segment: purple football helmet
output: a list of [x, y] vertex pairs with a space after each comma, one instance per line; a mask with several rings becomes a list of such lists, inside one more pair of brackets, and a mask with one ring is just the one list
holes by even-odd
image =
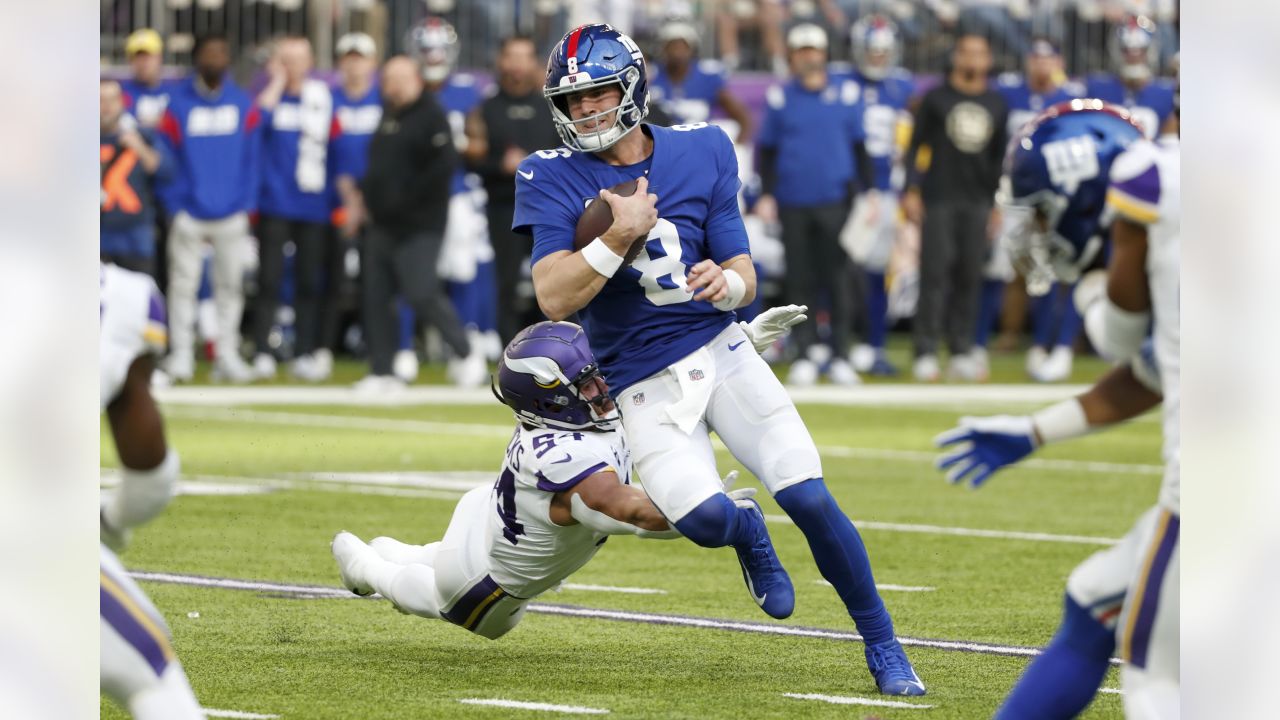
[[620, 416], [609, 395], [597, 363], [587, 341], [583, 328], [573, 323], [544, 321], [528, 327], [514, 337], [503, 353], [493, 390], [500, 401], [512, 408], [520, 421], [534, 426], [573, 430], [593, 429], [610, 430], [617, 428]]

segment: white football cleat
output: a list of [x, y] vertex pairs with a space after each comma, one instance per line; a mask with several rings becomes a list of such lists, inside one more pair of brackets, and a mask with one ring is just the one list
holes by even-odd
[[1045, 349], [1039, 346], [1032, 346], [1028, 351], [1026, 357], [1025, 368], [1028, 375], [1034, 379], [1038, 379], [1039, 373], [1041, 367], [1047, 359], [1048, 355]]
[[936, 356], [931, 354], [926, 354], [918, 357], [915, 361], [913, 367], [913, 375], [917, 382], [936, 382], [940, 379], [941, 373], [941, 369]]
[[969, 354], [975, 368], [976, 378], [976, 382], [987, 382], [990, 378], [989, 354], [985, 347], [974, 346]]
[[164, 361], [161, 368], [171, 381], [176, 383], [192, 381], [195, 367], [194, 358], [190, 353], [172, 353]]
[[972, 382], [980, 381], [979, 365], [971, 353], [952, 355], [948, 361], [947, 374], [948, 381]]
[[345, 587], [356, 595], [365, 596], [373, 594], [374, 590], [367, 583], [362, 572], [362, 566], [370, 555], [377, 559], [377, 554], [354, 534], [343, 531], [336, 534], [331, 543], [331, 552], [338, 566], [342, 583]]
[[397, 393], [405, 388], [405, 384], [396, 377], [389, 375], [375, 375], [371, 374], [354, 383], [353, 389], [359, 393], [373, 395]]
[[334, 364], [332, 352], [326, 348], [322, 348], [312, 353], [317, 373], [322, 376], [322, 380], [326, 380], [330, 378], [332, 374]]
[[1069, 378], [1071, 374], [1073, 365], [1073, 352], [1071, 347], [1061, 345], [1055, 347], [1038, 369], [1038, 373], [1033, 376], [1038, 382], [1047, 383], [1060, 382]]
[[267, 353], [258, 353], [254, 358], [252, 368], [253, 372], [257, 379], [275, 379], [277, 372], [277, 364], [275, 358], [271, 355]]
[[210, 377], [216, 382], [226, 382], [234, 384], [247, 384], [253, 382], [256, 378], [255, 371], [236, 354], [221, 355], [215, 359], [214, 366]]
[[293, 360], [290, 364], [289, 371], [291, 376], [306, 382], [316, 383], [323, 381], [325, 377], [318, 366], [316, 360], [313, 355], [303, 355]]
[[850, 360], [857, 373], [866, 373], [870, 371], [877, 357], [876, 349], [865, 343], [856, 344], [850, 354]]
[[851, 364], [842, 358], [838, 357], [831, 362], [828, 368], [828, 374], [829, 378], [833, 384], [844, 386], [852, 386], [861, 384], [862, 380]]
[[793, 362], [789, 370], [787, 378], [787, 385], [798, 387], [807, 387], [815, 385], [819, 376], [819, 369], [817, 364], [809, 359], [801, 358]]
[[483, 386], [489, 378], [488, 367], [483, 355], [478, 348], [473, 348], [471, 354], [465, 358], [450, 360], [447, 372], [449, 378], [460, 388], [473, 388]]
[[416, 351], [412, 349], [404, 349], [396, 352], [393, 358], [392, 367], [392, 374], [401, 381], [407, 384], [414, 382], [417, 378], [419, 373], [419, 363]]

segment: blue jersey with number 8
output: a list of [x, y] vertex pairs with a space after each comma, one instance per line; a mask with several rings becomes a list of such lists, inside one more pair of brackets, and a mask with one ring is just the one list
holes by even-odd
[[646, 124], [640, 129], [653, 137], [654, 151], [647, 161], [628, 166], [611, 166], [591, 153], [574, 153], [565, 148], [538, 151], [522, 161], [517, 174], [513, 231], [534, 236], [532, 263], [558, 251], [573, 251], [574, 228], [586, 204], [603, 189], [647, 174], [650, 192], [658, 196], [658, 221], [639, 256], [628, 266], [621, 268], [578, 315], [613, 395], [671, 365], [709, 342], [735, 319], [735, 313], [717, 310], [708, 301], [695, 301], [686, 284], [687, 270], [706, 258], [720, 264], [749, 252], [749, 243], [738, 205], [739, 178], [736, 156], [730, 140], [720, 128], [702, 123], [665, 128]]

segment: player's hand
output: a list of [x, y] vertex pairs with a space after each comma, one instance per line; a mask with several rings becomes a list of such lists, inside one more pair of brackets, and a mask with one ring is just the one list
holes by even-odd
[[763, 222], [767, 225], [776, 223], [778, 220], [778, 212], [775, 198], [771, 195], [766, 194], [761, 196], [757, 199], [752, 212]]
[[946, 479], [953, 484], [966, 481], [971, 488], [977, 488], [999, 469], [1019, 461], [1034, 451], [1039, 444], [1031, 418], [1026, 416], [961, 417], [957, 427], [939, 435], [934, 440], [937, 447], [957, 446], [953, 451], [938, 458], [935, 465], [941, 470], [948, 470]]
[[600, 191], [599, 197], [609, 204], [613, 217], [613, 223], [605, 234], [600, 237], [616, 254], [624, 257], [636, 238], [647, 235], [657, 223], [658, 217], [656, 206], [658, 196], [648, 192], [648, 184], [647, 177], [638, 178], [635, 192], [630, 196], [620, 196], [605, 188]]
[[528, 153], [521, 148], [514, 146], [509, 146], [505, 151], [501, 161], [504, 174], [511, 176], [515, 175], [520, 163], [524, 160]]
[[749, 323], [739, 323], [758, 353], [764, 352], [778, 340], [788, 334], [791, 328], [807, 319], [807, 305], [788, 305], [768, 309], [759, 315]]
[[716, 263], [709, 258], [698, 263], [691, 268], [687, 276], [687, 291], [696, 293], [692, 300], [705, 300], [712, 303], [717, 302], [725, 297], [727, 293], [727, 282], [724, 277], [723, 269]]
[[733, 488], [739, 476], [738, 471], [734, 470], [729, 472], [722, 480], [723, 489], [727, 496], [737, 505], [741, 507], [746, 507], [755, 505], [752, 499], [755, 495], [757, 491], [754, 487], [743, 488], [735, 490]]
[[924, 211], [922, 198], [918, 189], [911, 189], [902, 194], [901, 201], [901, 206], [908, 222], [918, 227], [922, 226]]

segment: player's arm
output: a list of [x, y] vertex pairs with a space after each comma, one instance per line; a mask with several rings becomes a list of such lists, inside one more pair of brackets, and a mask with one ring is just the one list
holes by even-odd
[[938, 469], [947, 470], [947, 481], [954, 483], [965, 481], [972, 487], [977, 488], [998, 470], [1021, 460], [1043, 445], [1064, 441], [1137, 417], [1161, 403], [1161, 396], [1138, 378], [1131, 366], [1126, 364], [1113, 369], [1082, 395], [1045, 408], [1029, 416], [961, 417], [958, 426], [936, 437], [935, 444], [940, 447], [957, 446], [937, 460]]
[[647, 235], [657, 223], [657, 196], [647, 192], [648, 178], [642, 177], [637, 180], [637, 190], [630, 196], [620, 196], [606, 189], [600, 191], [600, 198], [609, 204], [614, 220], [607, 231], [580, 251], [556, 251], [541, 258], [532, 266], [532, 277], [535, 293], [540, 309], [551, 320], [563, 320], [587, 305], [620, 268], [626, 252], [636, 238]]
[[479, 169], [489, 155], [489, 146], [486, 126], [481, 113], [481, 106], [476, 106], [466, 117], [464, 125], [464, 131], [467, 138], [467, 143], [462, 153], [464, 159], [470, 168]]
[[643, 537], [666, 539], [680, 536], [670, 525], [641, 489], [620, 483], [615, 471], [607, 470], [589, 476], [569, 489], [555, 494], [552, 500], [550, 514], [552, 521], [559, 525], [583, 524], [598, 532], [606, 534], [634, 534]]
[[744, 254], [731, 258], [720, 265], [709, 259], [703, 260], [692, 267], [687, 276], [687, 286], [690, 292], [695, 292], [694, 300], [705, 300], [722, 310], [731, 310], [750, 304], [755, 298], [757, 282], [754, 266], [749, 255]]
[[1151, 304], [1146, 267], [1148, 242], [1146, 226], [1124, 218], [1117, 218], [1112, 225], [1112, 248], [1108, 265], [1105, 295], [1096, 301], [1082, 300], [1085, 305], [1082, 312], [1088, 334], [1100, 354], [1106, 357], [1120, 359], [1130, 357], [1136, 353], [1149, 332]]
[[103, 540], [114, 547], [122, 546], [127, 540], [126, 531], [155, 517], [168, 504], [175, 490], [179, 469], [178, 455], [166, 444], [160, 413], [150, 393], [150, 380], [155, 366], [150, 355], [145, 355], [133, 360], [121, 392], [107, 407], [108, 419], [122, 467], [122, 477], [118, 490], [102, 505], [101, 518]]

